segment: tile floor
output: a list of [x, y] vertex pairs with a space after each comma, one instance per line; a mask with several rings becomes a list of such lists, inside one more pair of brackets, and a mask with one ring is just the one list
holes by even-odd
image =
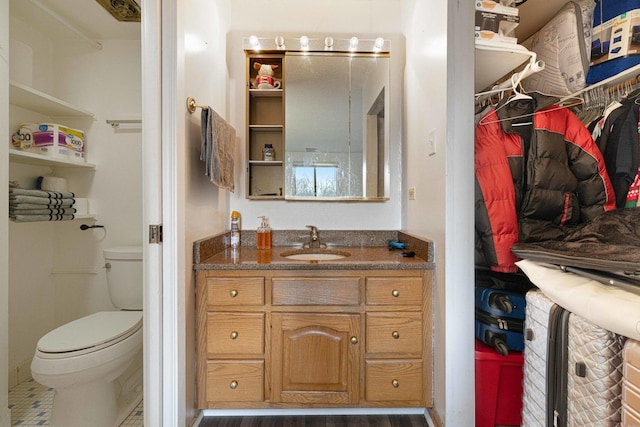
[[[41, 385], [32, 379], [31, 379], [20, 384], [9, 390], [8, 399], [12, 417], [12, 426], [34, 427], [35, 426], [48, 426], [53, 399], [54, 390]], [[143, 403], [141, 402], [123, 422], [120, 427], [143, 427]]]

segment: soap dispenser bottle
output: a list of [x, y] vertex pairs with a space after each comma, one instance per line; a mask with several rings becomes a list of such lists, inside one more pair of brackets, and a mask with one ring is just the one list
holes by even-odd
[[257, 245], [257, 249], [271, 249], [271, 229], [268, 224], [267, 220], [265, 216], [260, 216], [261, 220], [260, 225], [257, 230], [257, 239], [256, 237]]

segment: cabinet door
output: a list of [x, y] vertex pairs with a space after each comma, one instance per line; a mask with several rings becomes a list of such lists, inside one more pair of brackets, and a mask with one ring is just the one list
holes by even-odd
[[360, 316], [355, 314], [316, 314], [294, 313], [273, 313], [272, 318], [272, 393], [271, 398], [272, 402], [318, 404], [356, 404], [359, 400], [360, 342]]

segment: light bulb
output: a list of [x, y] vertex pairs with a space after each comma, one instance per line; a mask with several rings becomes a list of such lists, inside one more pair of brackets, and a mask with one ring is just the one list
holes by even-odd
[[283, 49], [285, 48], [284, 43], [284, 38], [281, 36], [276, 36], [274, 40], [276, 45], [278, 49]]
[[350, 50], [354, 51], [357, 49], [359, 41], [357, 37], [356, 38], [355, 36], [350, 39], [349, 47], [350, 45]]
[[384, 44], [384, 39], [381, 37], [379, 37], [375, 39], [374, 48], [374, 50], [379, 51], [383, 48]]
[[254, 35], [251, 35], [249, 39], [250, 46], [255, 49], [259, 48], [260, 45], [258, 37]]
[[301, 36], [300, 39], [300, 46], [302, 50], [308, 50], [309, 46], [309, 40], [307, 36]]
[[334, 39], [331, 37], [329, 36], [325, 38], [325, 50], [332, 50], [333, 45], [334, 43]]

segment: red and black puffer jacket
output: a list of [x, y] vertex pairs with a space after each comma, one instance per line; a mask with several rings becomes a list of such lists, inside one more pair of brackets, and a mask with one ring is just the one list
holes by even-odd
[[[510, 250], [515, 242], [534, 242], [561, 238], [571, 226], [587, 221], [606, 211], [615, 210], [615, 196], [602, 155], [584, 124], [569, 109], [548, 104], [548, 97], [535, 97], [530, 100], [510, 101], [491, 109], [477, 124], [475, 135], [475, 164], [476, 186], [475, 206], [476, 236], [476, 264], [488, 265], [493, 271], [510, 272], [518, 271], [514, 263], [519, 259]], [[544, 101], [550, 106], [538, 108]]]

